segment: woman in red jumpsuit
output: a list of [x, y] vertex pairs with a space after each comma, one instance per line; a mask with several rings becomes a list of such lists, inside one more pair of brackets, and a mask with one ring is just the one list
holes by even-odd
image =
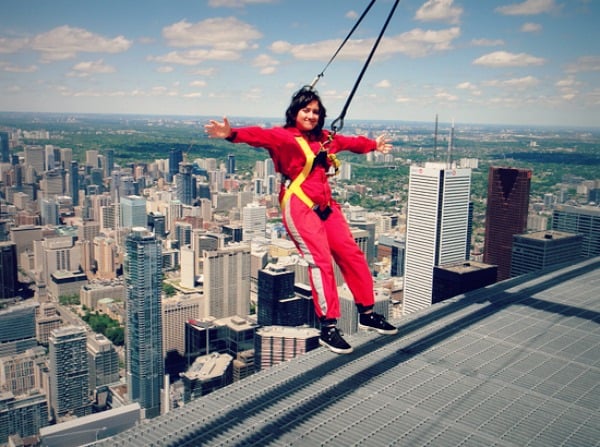
[[337, 353], [350, 353], [353, 349], [343, 338], [336, 326], [340, 313], [339, 300], [332, 259], [337, 263], [354, 298], [359, 314], [359, 327], [376, 331], [382, 334], [396, 334], [398, 329], [389, 324], [382, 315], [373, 312], [374, 302], [373, 280], [365, 256], [356, 243], [339, 205], [332, 199], [328, 173], [334, 162], [329, 155], [346, 150], [362, 154], [376, 150], [387, 154], [392, 147], [381, 135], [375, 141], [362, 136], [350, 137], [336, 134], [331, 140], [329, 131], [323, 129], [326, 113], [320, 98], [314, 89], [306, 87], [295, 93], [286, 112], [286, 126], [267, 129], [253, 126], [249, 127], [232, 128], [227, 118], [221, 122], [212, 120], [204, 127], [209, 137], [226, 139], [235, 143], [243, 143], [268, 150], [276, 171], [286, 179], [280, 192], [280, 199], [284, 223], [289, 235], [308, 264], [315, 310], [321, 322], [320, 344]]

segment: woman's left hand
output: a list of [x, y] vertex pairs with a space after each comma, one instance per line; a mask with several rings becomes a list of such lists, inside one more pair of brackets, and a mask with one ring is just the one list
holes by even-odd
[[376, 138], [376, 150], [381, 153], [386, 154], [390, 153], [392, 149], [392, 145], [386, 137], [386, 136], [382, 134]]

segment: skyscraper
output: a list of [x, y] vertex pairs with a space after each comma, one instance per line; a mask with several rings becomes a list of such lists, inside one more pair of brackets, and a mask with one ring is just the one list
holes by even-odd
[[235, 155], [231, 154], [229, 154], [227, 160], [227, 175], [230, 176], [234, 175], [236, 170], [235, 161]]
[[195, 179], [192, 173], [193, 165], [190, 163], [185, 163], [181, 162], [179, 165], [179, 172], [175, 175], [176, 191], [176, 197], [183, 205], [192, 205], [196, 195]]
[[183, 160], [183, 153], [181, 148], [171, 148], [169, 155], [169, 168], [167, 181], [171, 182], [174, 175], [176, 175], [179, 169], [179, 165]]
[[0, 162], [5, 163], [9, 163], [10, 159], [9, 154], [10, 156], [9, 141], [9, 136], [8, 132], [0, 132]]
[[600, 209], [596, 206], [580, 206], [560, 205], [555, 208], [553, 212], [552, 229], [567, 232], [580, 234], [583, 236], [581, 253], [584, 258], [588, 258], [600, 256]]
[[69, 191], [71, 195], [72, 199], [73, 206], [79, 206], [79, 167], [77, 161], [71, 161], [69, 169]]
[[446, 168], [434, 165], [426, 167], [412, 166], [410, 170], [408, 203], [404, 292], [404, 313], [410, 313], [432, 305], [433, 276], [434, 266], [464, 260], [468, 242], [469, 207], [471, 170]]
[[5, 241], [0, 241], [0, 299], [11, 298], [15, 296], [18, 288], [17, 257], [16, 248], [16, 243]]
[[257, 324], [265, 326], [279, 325], [286, 326], [297, 326], [306, 322], [304, 321], [298, 322], [299, 318], [305, 319], [303, 315], [297, 315], [293, 321], [283, 321], [282, 316], [288, 312], [280, 312], [285, 306], [285, 301], [295, 296], [294, 287], [294, 272], [286, 269], [285, 266], [281, 266], [270, 264], [265, 268], [258, 271], [258, 291]]
[[510, 278], [513, 236], [525, 233], [527, 229], [527, 221], [530, 186], [532, 171], [527, 169], [496, 167], [491, 166], [488, 173], [488, 186], [484, 251], [484, 263], [498, 266], [498, 281]]
[[204, 292], [208, 302], [208, 310], [207, 314], [216, 318], [222, 318], [236, 315], [243, 316], [249, 314], [250, 298], [250, 247], [246, 244], [232, 244], [225, 248], [213, 251], [203, 251]]
[[126, 356], [128, 392], [131, 402], [139, 402], [148, 419], [160, 415], [160, 401], [164, 375], [164, 363], [162, 353], [162, 318], [160, 297], [161, 293], [162, 256], [160, 243], [152, 233], [142, 227], [134, 227], [126, 240], [125, 278], [127, 288], [126, 311]]
[[85, 328], [78, 326], [65, 326], [51, 332], [49, 340], [50, 386], [50, 406], [53, 418], [58, 419], [69, 414], [80, 416], [91, 414], [91, 403], [89, 397], [89, 371], [86, 344], [86, 333]]
[[132, 196], [122, 197], [120, 201], [121, 211], [121, 226], [130, 228], [137, 227], [146, 227], [147, 223], [146, 202], [145, 198], [140, 196], [130, 195]]

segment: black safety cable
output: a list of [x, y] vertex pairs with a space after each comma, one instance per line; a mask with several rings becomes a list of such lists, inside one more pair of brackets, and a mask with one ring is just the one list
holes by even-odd
[[310, 85], [310, 88], [314, 88], [320, 78], [324, 76], [324, 72], [329, 66], [352, 35], [363, 19], [376, 1], [377, 0], [371, 0], [370, 4], [367, 7], [357, 21], [341, 44], [325, 66], [322, 70], [314, 79]]
[[360, 73], [349, 96], [348, 97], [340, 115], [331, 123], [331, 128], [334, 135], [343, 128], [344, 120], [346, 114], [353, 97], [356, 92], [361, 81], [375, 52], [396, 9], [400, 0], [396, 0], [382, 28]]

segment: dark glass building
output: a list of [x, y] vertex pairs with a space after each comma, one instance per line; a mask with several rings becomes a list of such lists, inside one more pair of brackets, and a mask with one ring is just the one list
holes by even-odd
[[528, 206], [532, 171], [527, 169], [496, 167], [491, 166], [489, 170], [484, 250], [483, 263], [498, 266], [497, 280], [501, 281], [510, 277], [513, 236], [525, 233], [527, 229]]

